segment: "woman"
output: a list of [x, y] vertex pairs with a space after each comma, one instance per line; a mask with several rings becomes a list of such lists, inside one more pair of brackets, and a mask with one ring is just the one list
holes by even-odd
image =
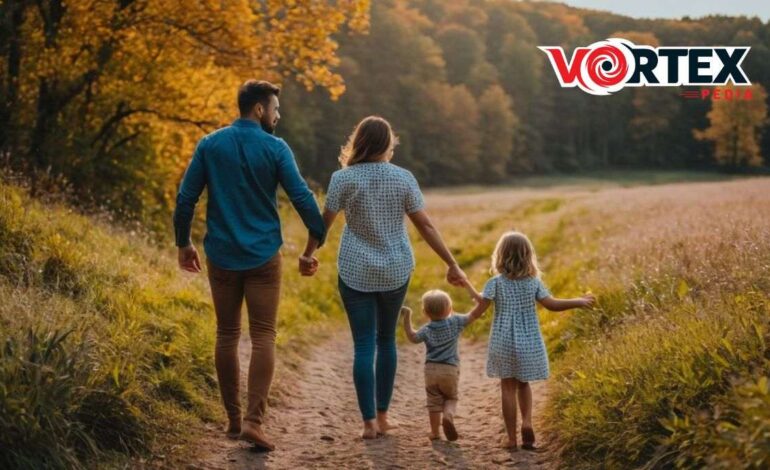
[[[388, 423], [387, 413], [392, 394], [397, 362], [395, 335], [399, 312], [405, 297], [415, 262], [404, 221], [407, 214], [428, 244], [447, 265], [447, 281], [454, 285], [462, 285], [468, 280], [448, 249], [425, 211], [423, 198], [416, 180], [410, 172], [390, 163], [397, 140], [388, 122], [382, 118], [371, 115], [360, 122], [344, 147], [339, 158], [342, 168], [332, 175], [323, 216], [328, 231], [338, 213], [344, 210], [346, 222], [339, 249], [338, 264], [340, 293], [349, 321], [354, 343], [354, 383], [363, 420], [362, 438], [370, 439], [395, 427]], [[313, 260], [316, 243], [310, 240], [300, 261]], [[304, 265], [303, 274], [312, 275], [318, 265]]]

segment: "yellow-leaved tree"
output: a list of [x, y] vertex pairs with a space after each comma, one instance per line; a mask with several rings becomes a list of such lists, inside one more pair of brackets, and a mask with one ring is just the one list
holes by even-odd
[[[731, 86], [724, 88], [721, 93], [724, 97], [728, 89], [733, 99], [716, 99], [712, 101], [712, 108], [707, 115], [711, 125], [704, 130], [693, 130], [696, 139], [712, 141], [715, 145], [715, 158], [718, 164], [734, 167], [743, 166], [760, 166], [763, 162], [760, 146], [759, 131], [767, 119], [767, 93], [760, 84], [754, 84], [749, 89], [750, 99], [736, 98], [738, 89]], [[745, 94], [747, 89], [742, 87]]]
[[322, 86], [335, 98], [344, 92], [343, 78], [333, 70], [338, 63], [337, 44], [331, 36], [340, 31], [364, 32], [368, 29], [369, 0], [191, 0], [0, 0], [0, 155], [14, 167], [29, 174], [63, 176], [81, 199], [126, 212], [128, 216], [145, 220], [166, 210], [173, 199], [176, 184], [198, 138], [205, 132], [230, 121], [236, 116], [235, 95], [238, 84], [249, 78], [267, 79], [279, 83], [290, 77], [307, 87]]

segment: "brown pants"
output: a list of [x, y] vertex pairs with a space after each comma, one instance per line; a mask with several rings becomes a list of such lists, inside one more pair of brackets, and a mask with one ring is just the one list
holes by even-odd
[[459, 367], [450, 364], [427, 362], [425, 365], [425, 385], [427, 397], [427, 407], [430, 412], [443, 412], [445, 401], [458, 400]]
[[280, 291], [281, 269], [281, 256], [280, 252], [259, 268], [242, 271], [233, 271], [222, 269], [207, 261], [208, 273], [217, 320], [217, 332], [215, 354], [215, 362], [220, 391], [229, 420], [239, 420], [241, 416], [239, 389], [240, 369], [238, 347], [241, 335], [241, 309], [245, 297], [249, 321], [249, 333], [252, 346], [248, 377], [248, 404], [244, 420], [261, 424], [267, 408], [268, 395], [274, 372], [274, 349], [276, 333], [276, 317]]

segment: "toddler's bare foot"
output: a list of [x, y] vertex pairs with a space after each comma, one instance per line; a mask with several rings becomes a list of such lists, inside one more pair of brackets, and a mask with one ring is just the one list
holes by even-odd
[[378, 437], [379, 431], [377, 424], [375, 420], [364, 421], [364, 428], [361, 435], [362, 439], [374, 439]]
[[445, 413], [442, 422], [442, 426], [447, 440], [451, 441], [455, 441], [459, 437], [453, 422], [453, 415]]

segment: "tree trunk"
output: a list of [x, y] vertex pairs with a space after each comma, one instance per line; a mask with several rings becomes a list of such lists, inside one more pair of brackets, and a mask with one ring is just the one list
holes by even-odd
[[[25, 10], [28, 5], [26, 1], [20, 0], [11, 0], [3, 3], [0, 7], [0, 17], [2, 17], [2, 31], [0, 35], [0, 48], [6, 49], [7, 70], [3, 95], [0, 99], [0, 129], [4, 129], [0, 134], [0, 158], [3, 158], [14, 150], [17, 145], [17, 135], [18, 123], [11, 122], [11, 118], [18, 103], [18, 88], [22, 54], [21, 47], [21, 31]], [[16, 167], [19, 162], [13, 162]]]

